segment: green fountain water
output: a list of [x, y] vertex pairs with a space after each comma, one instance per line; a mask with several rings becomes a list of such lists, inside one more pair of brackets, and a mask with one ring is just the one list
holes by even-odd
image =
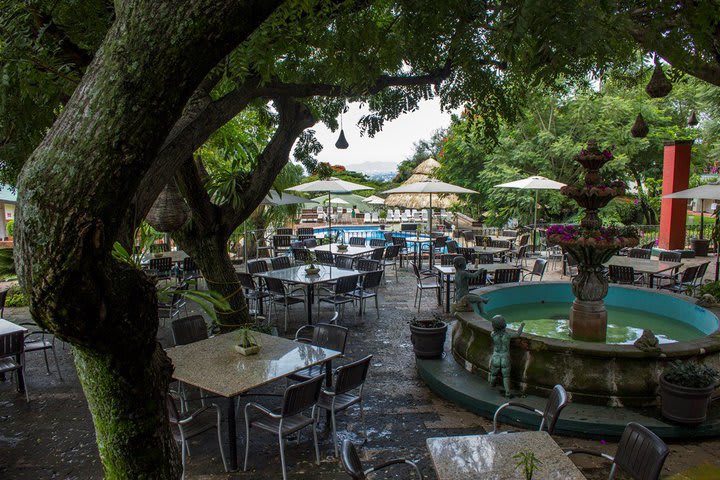
[[[631, 344], [637, 340], [642, 333], [643, 329], [651, 329], [661, 343], [669, 343], [692, 340], [706, 336], [706, 334], [690, 325], [669, 317], [653, 314], [634, 309], [607, 305], [608, 317], [606, 344]], [[497, 314], [505, 316], [509, 328], [518, 329], [521, 322], [525, 322], [524, 332], [545, 337], [571, 341], [568, 323], [568, 316], [569, 304], [564, 302], [546, 302], [540, 303], [511, 305], [489, 310], [486, 314], [487, 319]]]

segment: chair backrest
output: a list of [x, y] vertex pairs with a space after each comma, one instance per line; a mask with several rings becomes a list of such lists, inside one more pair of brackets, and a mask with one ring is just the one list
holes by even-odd
[[335, 266], [342, 269], [349, 269], [347, 270], [353, 269], [354, 258], [346, 255], [337, 255], [335, 258]]
[[650, 249], [636, 248], [632, 248], [628, 253], [628, 257], [630, 258], [649, 259], [651, 258], [652, 250]]
[[304, 242], [303, 244], [302, 240], [294, 240], [296, 241], [292, 241], [290, 247], [291, 250], [295, 249], [304, 248]]
[[697, 264], [696, 266], [692, 266], [687, 268], [682, 272], [681, 281], [682, 284], [691, 283], [696, 279], [699, 268]]
[[291, 235], [274, 235], [272, 238], [274, 248], [283, 247], [289, 247], [290, 245], [292, 240]]
[[0, 358], [13, 355], [18, 355], [22, 353], [24, 348], [24, 331], [18, 331], [13, 333], [1, 336], [0, 337]]
[[330, 349], [344, 354], [346, 346], [347, 338], [349, 329], [341, 326], [324, 323], [319, 323], [314, 326], [311, 344], [318, 347]]
[[304, 248], [292, 249], [292, 254], [296, 262], [304, 263], [308, 261], [310, 254], [309, 250], [303, 247]]
[[236, 274], [239, 282], [242, 287], [249, 290], [253, 291], [257, 288], [252, 274], [244, 272], [238, 272]]
[[497, 284], [519, 282], [520, 278], [520, 274], [521, 270], [517, 268], [512, 268], [508, 269], [497, 269], [494, 274], [494, 283]]
[[290, 257], [286, 256], [281, 256], [279, 257], [275, 257], [271, 258], [271, 265], [274, 270], [279, 270], [284, 269], [291, 268], [291, 264]]
[[533, 268], [531, 273], [534, 275], [538, 275], [540, 276], [540, 280], [542, 280], [547, 264], [547, 260], [545, 259], [536, 259], [533, 265]]
[[300, 413], [312, 407], [317, 403], [321, 390], [324, 379], [324, 375], [319, 375], [308, 380], [292, 385], [285, 390], [282, 404], [281, 413], [282, 417], [290, 417]]
[[254, 261], [249, 261], [247, 265], [248, 271], [249, 273], [254, 274], [258, 273], [267, 272], [268, 268], [267, 263], [263, 260], [256, 260]]
[[456, 252], [460, 255], [464, 256], [468, 262], [472, 262], [472, 257], [475, 251], [473, 248], [465, 247], [458, 247]]
[[361, 258], [357, 260], [357, 264], [356, 266], [357, 270], [365, 272], [369, 272], [378, 270], [382, 269], [382, 265], [381, 265], [380, 261], [371, 259]]
[[699, 265], [695, 280], [695, 283], [701, 284], [703, 280], [710, 262], [706, 262], [704, 263]]
[[629, 266], [609, 265], [609, 276], [612, 281], [619, 283], [634, 283], [634, 268]]
[[293, 229], [291, 228], [279, 228], [276, 230], [276, 234], [279, 235], [290, 235], [290, 237], [293, 233]]
[[302, 235], [298, 235], [298, 241], [305, 245], [305, 241], [308, 240], [316, 239], [315, 235], [313, 234], [300, 234]]
[[475, 258], [477, 258], [480, 265], [481, 264], [490, 264], [494, 263], [494, 261], [493, 254], [489, 253], [477, 252], [479, 253], [472, 253], [471, 257], [474, 263]]
[[458, 245], [456, 241], [452, 240], [446, 242], [447, 253], [456, 254], [458, 249]]
[[354, 291], [357, 287], [358, 282], [358, 278], [357, 274], [352, 276], [339, 278], [336, 283], [335, 288], [335, 294], [339, 295], [347, 293]]
[[286, 294], [285, 288], [283, 282], [276, 278], [268, 277], [263, 280], [265, 280], [265, 284], [268, 290], [269, 291], [274, 294], [279, 295], [285, 296]]
[[388, 243], [392, 242], [393, 240], [392, 232], [384, 232], [383, 235], [385, 242]]
[[336, 377], [334, 385], [334, 393], [341, 394], [362, 387], [367, 377], [367, 373], [372, 359], [372, 354], [361, 359], [338, 367], [335, 371]]
[[[517, 245], [520, 247], [527, 245], [529, 243], [530, 235], [531, 234], [522, 234], [517, 241]], [[541, 238], [543, 237], [542, 232], [544, 231], [540, 231], [541, 235], [540, 234]]]
[[153, 253], [161, 253], [168, 252], [169, 250], [169, 245], [162, 243], [164, 244], [154, 244], [150, 245], [150, 252]]
[[382, 260], [384, 255], [385, 251], [384, 247], [380, 247], [374, 249], [371, 254], [371, 259], [377, 261]]
[[364, 480], [367, 478], [361, 461], [353, 444], [349, 439], [345, 439], [342, 445], [341, 456], [341, 460], [343, 467], [352, 480]]
[[402, 248], [407, 248], [406, 238], [402, 237], [392, 236], [392, 241], [393, 245], [397, 245], [401, 247]]
[[363, 237], [350, 237], [349, 240], [349, 245], [360, 246], [365, 246], [365, 238]]
[[174, 320], [171, 324], [172, 333], [176, 345], [184, 345], [206, 339], [208, 338], [207, 326], [204, 319], [200, 314]]
[[373, 238], [374, 239], [370, 239], [369, 247], [385, 247], [385, 239]]
[[474, 240], [474, 234], [471, 230], [467, 230], [462, 232], [463, 237], [466, 242], [469, 242]]
[[199, 268], [195, 262], [191, 257], [185, 257], [187, 258], [183, 259], [183, 264], [182, 269], [184, 273], [190, 273], [199, 272]]
[[362, 280], [362, 284], [364, 289], [372, 289], [376, 288], [380, 285], [382, 278], [383, 274], [383, 270], [375, 270], [373, 271], [369, 271], [369, 273], [365, 274]]
[[313, 238], [310, 238], [303, 240], [303, 244], [304, 243], [306, 248], [315, 248], [317, 245], [317, 240], [315, 237], [311, 237]]
[[314, 235], [314, 228], [310, 227], [301, 227], [297, 229], [298, 236], [305, 235]]
[[453, 265], [453, 259], [461, 255], [451, 254], [444, 254], [442, 255], [441, 256], [441, 265], [444, 266], [449, 266]]
[[444, 236], [439, 236], [434, 239], [434, 248], [440, 249], [444, 248], [447, 242], [448, 238]]
[[640, 248], [647, 249], [652, 249], [655, 245], [655, 240], [652, 240], [640, 246]]
[[334, 257], [332, 253], [326, 250], [316, 250], [315, 255], [318, 263], [325, 265], [334, 265]]
[[413, 269], [414, 274], [418, 282], [421, 282], [421, 278], [420, 271], [418, 266], [415, 262], [411, 262]]
[[167, 271], [171, 270], [172, 266], [172, 259], [169, 257], [162, 257], [160, 258], [151, 258], [149, 262], [149, 267], [151, 270], [162, 271]]
[[474, 278], [469, 278], [468, 281], [468, 285], [475, 286], [485, 286], [487, 282], [487, 274], [485, 269], [480, 269], [480, 274], [478, 275]]
[[657, 480], [660, 475], [663, 465], [669, 453], [669, 448], [658, 436], [645, 427], [635, 422], [629, 422], [626, 427], [619, 442], [613, 464], [618, 466], [635, 480]]
[[549, 434], [553, 434], [556, 424], [561, 412], [569, 402], [568, 395], [565, 389], [560, 385], [555, 385], [547, 401], [545, 406], [541, 428], [545, 427]]
[[491, 240], [490, 245], [491, 247], [498, 248], [510, 248], [510, 242], [505, 240]]
[[474, 237], [476, 246], [480, 246], [489, 245], [492, 239], [488, 236], [482, 235], [475, 235]]
[[659, 261], [672, 262], [680, 262], [682, 258], [681, 252], [671, 251], [661, 251], [659, 255]]
[[393, 260], [398, 257], [401, 247], [400, 245], [391, 245], [393, 246], [389, 246], [385, 249], [384, 258], [387, 260]]

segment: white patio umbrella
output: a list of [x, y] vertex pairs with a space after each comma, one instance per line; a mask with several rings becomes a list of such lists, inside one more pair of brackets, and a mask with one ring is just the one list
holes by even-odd
[[309, 203], [317, 203], [317, 200], [309, 200], [305, 198], [294, 195], [287, 193], [283, 193], [281, 194], [274, 190], [271, 190], [266, 196], [260, 205], [278, 206], [285, 205], [289, 205]]
[[393, 189], [381, 192], [385, 194], [392, 194], [396, 193], [403, 194], [429, 194], [429, 207], [430, 211], [429, 220], [429, 231], [432, 232], [432, 194], [439, 194], [464, 193], [479, 193], [466, 188], [432, 179], [431, 180], [405, 184]]
[[364, 202], [369, 204], [372, 205], [383, 205], [385, 204], [385, 200], [375, 195], [372, 195], [364, 199]]
[[[299, 192], [327, 192], [329, 202], [331, 198], [331, 194], [336, 193], [348, 193], [360, 190], [371, 190], [374, 188], [363, 185], [350, 182], [333, 177], [326, 178], [288, 188], [287, 190]], [[328, 231], [331, 235], [331, 219], [328, 215]]]
[[535, 239], [535, 232], [537, 221], [537, 214], [538, 196], [539, 190], [558, 190], [564, 186], [565, 184], [540, 176], [531, 176], [521, 180], [495, 185], [495, 188], [510, 188], [531, 190], [535, 190], [534, 214], [533, 221], [533, 249], [534, 251]]
[[[673, 199], [692, 199], [699, 198], [701, 202], [700, 231], [700, 238], [703, 239], [704, 221], [704, 201], [707, 200], [720, 199], [720, 184], [707, 184], [662, 196], [662, 198]], [[716, 272], [715, 279], [717, 282], [720, 275], [720, 252], [716, 256]]]
[[349, 205], [349, 202], [339, 197], [324, 198], [323, 196], [318, 196], [320, 197], [313, 198], [312, 201], [318, 203], [334, 205]]

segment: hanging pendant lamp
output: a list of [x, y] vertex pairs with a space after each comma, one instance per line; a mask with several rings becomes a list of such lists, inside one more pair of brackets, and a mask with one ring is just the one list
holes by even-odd
[[342, 113], [341, 111], [340, 117], [341, 125], [341, 129], [339, 137], [335, 144], [336, 148], [341, 149], [346, 149], [350, 146], [349, 145], [344, 134], [343, 128], [343, 124]]
[[631, 128], [631, 135], [636, 138], [642, 138], [646, 137], [649, 132], [649, 128], [644, 119], [641, 113], [639, 113], [636, 118], [635, 122]]
[[655, 67], [651, 79], [646, 87], [646, 91], [651, 98], [661, 98], [667, 96], [671, 91], [673, 87], [671, 82], [667, 79], [656, 55], [655, 60]]
[[697, 125], [698, 123], [696, 112], [693, 110], [690, 117], [689, 116], [688, 123], [687, 121], [688, 126], [693, 127]]

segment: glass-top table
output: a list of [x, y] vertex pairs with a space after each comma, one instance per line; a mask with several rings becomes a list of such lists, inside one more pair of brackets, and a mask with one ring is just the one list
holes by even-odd
[[330, 364], [333, 359], [340, 356], [339, 352], [256, 332], [252, 333], [261, 347], [260, 351], [257, 355], [244, 356], [235, 351], [234, 347], [238, 342], [237, 334], [231, 332], [193, 343], [174, 347], [166, 350], [174, 368], [173, 379], [225, 398], [223, 423], [227, 423], [225, 443], [229, 452], [229, 465], [231, 470], [237, 470], [237, 451], [235, 403], [234, 397], [245, 394], [256, 388], [278, 380], [311, 366], [327, 363], [326, 374], [326, 383], [330, 386], [332, 368]]
[[586, 480], [583, 475], [547, 432], [543, 431], [428, 438], [426, 442], [438, 480], [472, 480], [483, 479], [506, 480], [525, 480], [522, 467], [517, 468], [518, 459], [512, 457], [521, 452], [533, 452], [541, 463], [533, 478], [540, 480]]
[[307, 249], [311, 251], [328, 251], [334, 255], [343, 255], [353, 257], [369, 255], [377, 248], [382, 248], [380, 247], [372, 247], [348, 245], [346, 250], [338, 250], [339, 244], [335, 243], [323, 245]]
[[362, 272], [357, 270], [343, 269], [333, 266], [314, 264], [320, 270], [318, 274], [313, 275], [309, 275], [305, 272], [306, 266], [302, 265], [289, 268], [258, 273], [254, 276], [261, 278], [275, 278], [285, 283], [303, 285], [306, 287], [308, 296], [306, 304], [308, 324], [312, 324], [312, 304], [314, 303], [315, 287], [317, 285], [332, 282], [344, 277], [364, 275], [367, 272]]

